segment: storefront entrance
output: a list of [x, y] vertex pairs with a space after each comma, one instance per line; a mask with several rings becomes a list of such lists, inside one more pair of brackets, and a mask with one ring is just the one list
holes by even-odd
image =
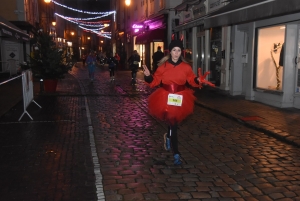
[[221, 58], [222, 38], [222, 27], [216, 27], [218, 28], [214, 28], [211, 30], [211, 34], [210, 53], [210, 59], [211, 57], [210, 64], [210, 80], [213, 84], [214, 82], [216, 86], [220, 86], [221, 76], [220, 77], [221, 69]]

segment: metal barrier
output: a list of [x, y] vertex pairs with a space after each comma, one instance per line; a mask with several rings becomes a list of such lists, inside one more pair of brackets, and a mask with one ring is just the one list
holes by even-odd
[[38, 106], [38, 107], [43, 108], [33, 100], [33, 83], [32, 74], [31, 70], [27, 70], [22, 72], [22, 81], [23, 95], [23, 99], [24, 111], [19, 120], [19, 122], [25, 113], [33, 120], [33, 119], [26, 110], [30, 103], [33, 102]]
[[27, 111], [27, 108], [31, 102], [34, 102], [38, 107], [43, 108], [33, 100], [33, 85], [32, 74], [31, 70], [25, 70], [27, 71], [23, 71], [21, 75], [17, 76], [7, 80], [0, 83], [0, 85], [3, 85], [11, 81], [19, 78], [22, 77], [22, 83], [23, 101], [24, 111], [18, 121], [20, 121], [22, 117], [26, 114], [30, 117], [31, 120], [34, 120], [33, 119], [29, 114]]
[[14, 77], [5, 81], [1, 82], [0, 85], [2, 85], [9, 82], [22, 76], [23, 75], [19, 75], [19, 76]]

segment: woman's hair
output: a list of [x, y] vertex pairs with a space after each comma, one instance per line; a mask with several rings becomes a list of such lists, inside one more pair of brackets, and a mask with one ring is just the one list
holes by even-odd
[[[170, 54], [169, 54], [165, 56], [160, 60], [158, 62], [158, 66], [159, 66], [163, 65], [166, 61], [170, 59]], [[187, 61], [181, 54], [180, 58], [182, 61], [191, 65], [192, 65], [192, 63]]]

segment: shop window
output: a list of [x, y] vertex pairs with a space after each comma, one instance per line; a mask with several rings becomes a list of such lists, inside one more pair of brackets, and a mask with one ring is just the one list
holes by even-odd
[[283, 65], [283, 55], [285, 36], [285, 25], [279, 25], [277, 26], [262, 28], [258, 29], [257, 34], [257, 48], [256, 52], [257, 57], [256, 66], [256, 87], [259, 88], [271, 90], [282, 90]]

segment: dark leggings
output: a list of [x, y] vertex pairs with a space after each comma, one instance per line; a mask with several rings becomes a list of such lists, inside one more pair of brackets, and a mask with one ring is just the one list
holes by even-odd
[[114, 73], [115, 69], [114, 68], [110, 68], [110, 77], [114, 76]]
[[171, 125], [173, 126], [168, 126], [168, 132], [167, 137], [170, 138], [171, 142], [171, 145], [174, 156], [176, 154], [180, 154], [178, 150], [178, 142], [177, 129], [177, 125]]
[[133, 70], [131, 73], [132, 78], [135, 80], [136, 80], [136, 77], [137, 71]]

